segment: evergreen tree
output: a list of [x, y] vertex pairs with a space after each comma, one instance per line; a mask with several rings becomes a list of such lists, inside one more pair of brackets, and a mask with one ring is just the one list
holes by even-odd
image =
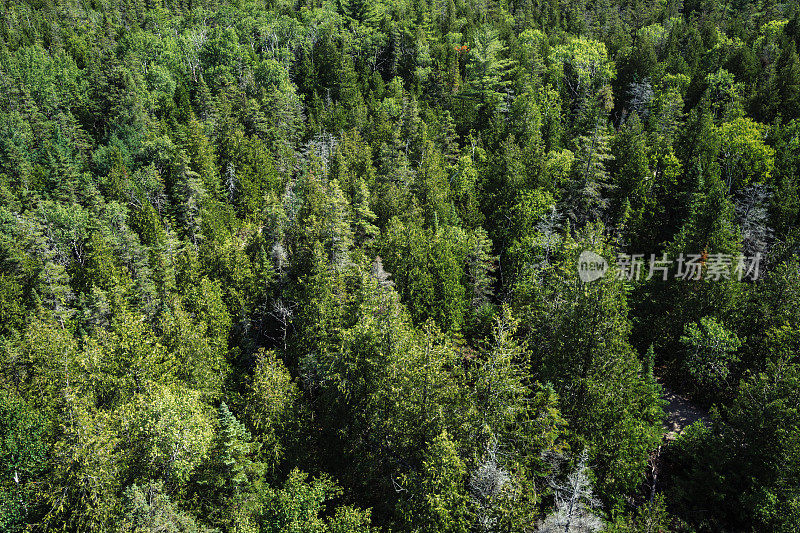
[[800, 117], [800, 59], [796, 50], [791, 45], [783, 49], [775, 67], [777, 75], [775, 87], [780, 105], [778, 111], [786, 121]]
[[563, 209], [578, 227], [588, 222], [603, 220], [609, 203], [608, 189], [612, 187], [606, 167], [607, 161], [612, 160], [614, 156], [610, 153], [609, 138], [598, 123], [591, 134], [579, 137], [578, 141], [579, 145], [572, 171], [572, 176], [567, 186]]
[[226, 404], [222, 401], [217, 413], [216, 434], [210, 448], [209, 460], [198, 479], [198, 489], [202, 503], [203, 515], [209, 523], [229, 528], [236, 523], [238, 507], [247, 506], [247, 493], [253, 491], [261, 481], [264, 465], [255, 460], [258, 453], [258, 445], [254, 443], [250, 434], [229, 410]]

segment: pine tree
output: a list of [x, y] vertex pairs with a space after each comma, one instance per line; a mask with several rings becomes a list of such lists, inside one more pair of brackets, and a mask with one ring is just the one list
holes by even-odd
[[234, 493], [239, 491], [249, 483], [253, 481], [253, 477], [258, 475], [259, 464], [252, 461], [251, 457], [257, 450], [257, 446], [252, 443], [252, 439], [249, 433], [239, 421], [232, 414], [224, 402], [220, 406], [218, 411], [217, 448], [216, 460], [220, 469], [219, 473], [224, 489]]
[[798, 58], [798, 53], [793, 46], [789, 45], [783, 49], [775, 66], [776, 73], [776, 83], [775, 81], [776, 96], [780, 103], [778, 111], [784, 120], [788, 121], [794, 118], [800, 118], [800, 58]]
[[572, 176], [568, 185], [563, 208], [567, 215], [579, 226], [592, 221], [603, 220], [609, 204], [609, 191], [612, 187], [606, 166], [608, 161], [613, 160], [609, 144], [609, 136], [598, 122], [590, 134], [578, 137], [579, 144], [572, 172]]
[[465, 533], [470, 531], [471, 519], [471, 512], [465, 483], [467, 475], [466, 467], [448, 433], [444, 431], [430, 442], [426, 451], [420, 476], [418, 489], [421, 493], [420, 500], [407, 515], [406, 520], [419, 524], [426, 530], [447, 533]]
[[[476, 370], [475, 389], [477, 407], [483, 418], [484, 431], [504, 441], [508, 432], [514, 433], [525, 415], [525, 401], [528, 391], [521, 368], [523, 361], [523, 353], [514, 338], [518, 325], [517, 321], [512, 318], [510, 309], [504, 305], [496, 319], [492, 344], [487, 348], [484, 359]], [[508, 440], [515, 440], [519, 437], [515, 436]]]
[[638, 222], [643, 213], [641, 212], [648, 202], [652, 175], [649, 164], [646, 141], [642, 124], [638, 116], [634, 115], [614, 138], [612, 145], [613, 161], [612, 172], [614, 177], [616, 204], [615, 204], [617, 221], [622, 214], [622, 204], [627, 198], [629, 207], [634, 212], [630, 215], [634, 218], [635, 229], [639, 229]]
[[469, 86], [469, 92], [467, 96], [476, 100], [478, 109], [482, 112], [482, 125], [497, 112], [507, 110], [506, 102], [509, 96], [510, 80], [506, 79], [514, 65], [514, 60], [507, 58], [507, 48], [500, 38], [497, 31], [489, 27], [483, 27], [476, 35], [470, 51], [470, 58], [466, 68], [467, 74], [466, 80]]
[[467, 249], [466, 260], [466, 275], [468, 287], [468, 293], [471, 297], [471, 307], [473, 312], [477, 312], [489, 305], [494, 294], [494, 281], [492, 276], [496, 268], [496, 257], [491, 256], [492, 248], [492, 243], [484, 229], [479, 227], [469, 235], [466, 245]]
[[371, 2], [363, 0], [337, 0], [337, 6], [340, 13], [362, 24], [371, 25], [376, 25], [380, 17], [380, 10], [382, 7], [380, 4], [376, 5]]
[[260, 446], [253, 441], [251, 435], [229, 410], [225, 402], [221, 402], [217, 415], [216, 433], [211, 449], [210, 460], [198, 479], [198, 488], [204, 496], [204, 515], [210, 524], [230, 527], [234, 518], [233, 510], [240, 506], [247, 493], [254, 490], [263, 476], [264, 465], [255, 460]]

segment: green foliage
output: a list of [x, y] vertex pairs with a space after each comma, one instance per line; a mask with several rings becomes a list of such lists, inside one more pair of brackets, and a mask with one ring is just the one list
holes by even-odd
[[750, 119], [742, 118], [723, 124], [720, 129], [720, 155], [722, 162], [722, 172], [728, 188], [732, 192], [740, 191], [750, 183], [755, 181], [769, 183], [774, 166], [774, 149], [764, 143], [764, 128]]
[[325, 503], [341, 494], [341, 488], [329, 478], [323, 477], [308, 480], [308, 475], [295, 469], [289, 475], [283, 487], [279, 489], [269, 489], [263, 495], [264, 503], [260, 522], [264, 531], [271, 533], [285, 532], [298, 533], [312, 532], [327, 533], [352, 533], [373, 531], [369, 524], [371, 512], [345, 506], [337, 507], [333, 515], [325, 518], [319, 515], [326, 511]]
[[422, 470], [415, 489], [419, 494], [408, 514], [407, 520], [417, 524], [423, 530], [456, 533], [469, 531], [471, 520], [468, 495], [465, 488], [466, 467], [459, 456], [451, 439], [445, 430], [430, 442], [423, 459]]
[[[791, 2], [633, 1], [419, 2], [210, 0], [143, 2], [5, 0], [0, 21], [0, 521], [2, 531], [331, 531], [515, 531], [611, 528], [626, 532], [664, 529], [788, 531], [798, 530], [796, 354], [800, 348], [797, 259], [800, 212], [800, 81], [798, 7]], [[613, 260], [623, 253], [703, 257], [699, 279], [624, 279]], [[675, 442], [663, 442], [661, 384], [716, 408], [710, 422], [687, 429]], [[758, 280], [714, 275], [708, 258], [759, 252], [762, 262]], [[610, 263], [606, 276], [586, 284], [574, 267], [582, 251], [594, 251]], [[639, 502], [654, 467], [665, 498]]]
[[121, 434], [126, 436], [128, 444], [123, 451], [130, 456], [125, 463], [137, 475], [145, 475], [152, 479], [161, 478], [172, 486], [183, 486], [212, 449], [213, 425], [206, 406], [199, 400], [198, 395], [186, 390], [173, 390], [169, 388], [162, 388], [149, 393], [137, 396], [119, 412]]
[[503, 58], [508, 52], [499, 37], [497, 30], [489, 27], [482, 27], [477, 30], [471, 46], [469, 59], [466, 65], [466, 81], [469, 87], [471, 96], [477, 100], [477, 107], [490, 115], [503, 110], [506, 87], [512, 82], [504, 78], [508, 76], [509, 69], [513, 67], [513, 60]]
[[608, 249], [599, 234], [600, 226], [589, 226], [576, 240], [568, 236], [556, 248], [551, 262], [530, 270], [519, 282], [515, 300], [521, 311], [521, 318], [527, 325], [532, 369], [538, 380], [552, 382], [560, 398], [560, 407], [578, 441], [594, 446], [598, 487], [604, 498], [638, 485], [649, 450], [658, 441], [662, 414], [659, 390], [640, 371], [641, 366], [628, 341], [627, 300], [621, 281], [612, 274], [587, 284], [580, 281], [575, 268], [579, 252], [586, 249], [606, 254]]
[[581, 225], [590, 222], [602, 220], [609, 203], [607, 190], [611, 187], [610, 181], [606, 167], [608, 161], [613, 160], [614, 156], [610, 152], [608, 135], [596, 126], [590, 135], [580, 136], [577, 141], [578, 145], [572, 170], [572, 174], [566, 186], [564, 204], [565, 210], [570, 219]]
[[197, 482], [202, 515], [209, 523], [229, 528], [242, 518], [236, 511], [246, 507], [247, 500], [253, 498], [251, 492], [259, 486], [265, 465], [255, 460], [259, 450], [259, 445], [253, 442], [251, 435], [229, 410], [224, 401], [218, 409], [214, 440], [210, 445], [207, 462], [199, 473]]
[[718, 395], [720, 391], [730, 387], [729, 378], [732, 370], [732, 366], [739, 362], [736, 352], [743, 342], [733, 333], [725, 329], [723, 325], [710, 317], [703, 317], [699, 323], [692, 323], [686, 326], [685, 335], [680, 338], [687, 351], [686, 364], [690, 375], [694, 378], [698, 390], [702, 395], [709, 394], [713, 396]]
[[667, 533], [671, 531], [671, 518], [666, 508], [666, 503], [663, 494], [658, 494], [650, 501], [645, 503], [638, 508], [634, 514], [619, 519], [609, 526], [606, 530], [615, 533]]
[[475, 384], [476, 406], [482, 417], [482, 424], [489, 432], [503, 440], [525, 439], [525, 436], [512, 436], [521, 424], [526, 411], [526, 400], [529, 395], [521, 365], [523, 358], [522, 351], [514, 339], [518, 326], [517, 321], [512, 318], [509, 307], [503, 307], [496, 321], [492, 343], [484, 359], [476, 370]]
[[733, 75], [724, 69], [720, 70], [707, 76], [705, 80], [707, 87], [705, 97], [709, 100], [711, 111], [715, 118], [720, 121], [730, 121], [740, 118], [743, 113], [742, 98], [743, 87], [741, 83], [737, 83]]
[[4, 531], [13, 532], [25, 531], [25, 525], [33, 515], [29, 510], [32, 506], [35, 483], [47, 464], [47, 455], [45, 436], [44, 417], [27, 405], [10, 391], [0, 395], [0, 458], [3, 464], [2, 477], [3, 481], [0, 485], [0, 526]]
[[[677, 508], [685, 515], [710, 528], [719, 528], [732, 523], [746, 524], [757, 530], [790, 531], [798, 526], [796, 485], [792, 482], [798, 469], [797, 414], [797, 366], [784, 361], [767, 365], [764, 371], [749, 375], [743, 380], [737, 397], [715, 417], [712, 429], [695, 428], [679, 440], [680, 448], [675, 452], [681, 468], [687, 468], [687, 473], [672, 496]], [[708, 505], [718, 506], [722, 512], [701, 518]], [[725, 494], [736, 494], [730, 501]]]
[[[413, 220], [406, 225], [396, 218], [391, 220], [386, 232], [387, 243], [382, 255], [388, 270], [393, 273], [399, 293], [408, 303], [411, 312], [416, 321], [422, 322], [429, 317], [435, 318], [443, 327], [457, 330], [462, 326], [467, 305], [466, 277], [463, 266], [467, 261], [467, 234], [460, 228], [452, 226], [440, 226], [430, 229], [421, 227]], [[479, 256], [475, 264], [475, 275], [485, 275], [485, 267], [481, 265]], [[478, 254], [485, 254], [485, 248], [479, 248]]]
[[171, 533], [211, 533], [215, 531], [197, 524], [196, 519], [177, 508], [168, 495], [164, 493], [163, 482], [151, 482], [142, 486], [132, 485], [125, 490], [123, 498], [124, 515], [119, 524], [119, 531], [149, 533], [153, 533], [161, 531]]
[[265, 352], [261, 349], [257, 354], [256, 365], [249, 391], [245, 399], [245, 414], [258, 439], [265, 444], [260, 453], [267, 464], [277, 464], [282, 455], [281, 443], [279, 438], [288, 427], [293, 424], [291, 417], [298, 415], [296, 405], [299, 400], [299, 392], [297, 386], [292, 380], [291, 374], [273, 352]]

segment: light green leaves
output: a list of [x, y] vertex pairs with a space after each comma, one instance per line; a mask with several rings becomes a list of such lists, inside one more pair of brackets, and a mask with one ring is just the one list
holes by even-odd
[[775, 150], [765, 143], [767, 127], [756, 122], [749, 118], [738, 118], [720, 125], [718, 130], [720, 138], [720, 158], [722, 162], [723, 177], [731, 193], [739, 192], [751, 182], [769, 183], [774, 168]]
[[552, 49], [549, 58], [551, 65], [551, 75], [556, 81], [567, 89], [567, 93], [573, 97], [595, 91], [615, 78], [614, 64], [609, 58], [605, 45], [597, 41], [581, 38], [570, 38], [566, 44], [557, 46]]
[[140, 476], [145, 472], [153, 479], [162, 478], [172, 483], [185, 484], [194, 470], [207, 455], [214, 433], [213, 419], [208, 407], [200, 401], [198, 394], [188, 390], [160, 387], [147, 394], [138, 395], [119, 412], [120, 420], [119, 433], [126, 437], [125, 451], [129, 458], [126, 465]]
[[695, 379], [699, 390], [708, 389], [718, 390], [733, 384], [728, 381], [732, 368], [739, 360], [736, 352], [743, 343], [736, 334], [726, 329], [723, 324], [711, 317], [704, 317], [697, 323], [691, 323], [686, 326], [684, 335], [680, 340], [687, 350], [686, 364], [689, 372]]

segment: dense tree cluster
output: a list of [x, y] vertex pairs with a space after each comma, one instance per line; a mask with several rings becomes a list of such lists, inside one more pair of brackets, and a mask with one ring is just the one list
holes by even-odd
[[[800, 528], [800, 107], [800, 7], [796, 2], [716, 0], [325, 0], [4, 0], [0, 22], [0, 531], [345, 532], [796, 531]], [[705, 261], [698, 280], [619, 277], [615, 259], [621, 252], [675, 256], [686, 253], [762, 256], [758, 280], [709, 275]], [[654, 488], [653, 455], [662, 443], [663, 395], [656, 374], [711, 410], [709, 421], [692, 426], [664, 451], [664, 474]], [[588, 284], [578, 279], [577, 257], [587, 249], [609, 260], [610, 274]]]

